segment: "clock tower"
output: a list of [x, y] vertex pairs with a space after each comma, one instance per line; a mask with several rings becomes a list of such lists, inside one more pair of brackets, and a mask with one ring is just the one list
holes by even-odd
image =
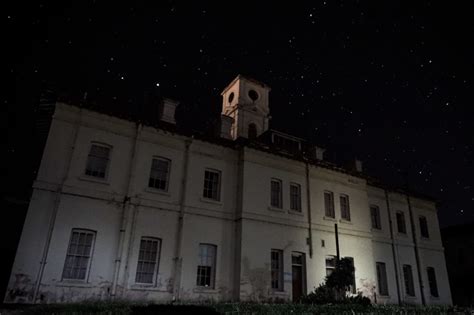
[[257, 137], [269, 129], [269, 97], [270, 87], [265, 84], [250, 78], [238, 75], [224, 90], [221, 94], [223, 98], [222, 109], [222, 115], [227, 116], [233, 119], [230, 131], [230, 137], [235, 140], [240, 137], [252, 139]]

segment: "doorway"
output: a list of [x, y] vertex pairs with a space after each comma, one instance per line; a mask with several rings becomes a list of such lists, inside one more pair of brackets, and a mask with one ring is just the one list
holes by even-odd
[[305, 258], [305, 254], [298, 252], [292, 252], [292, 292], [293, 302], [299, 302], [302, 296], [306, 294], [306, 281]]

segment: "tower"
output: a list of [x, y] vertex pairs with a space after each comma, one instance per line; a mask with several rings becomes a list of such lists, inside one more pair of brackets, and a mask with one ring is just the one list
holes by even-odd
[[269, 106], [268, 101], [269, 97], [270, 87], [265, 84], [253, 79], [238, 75], [224, 90], [221, 94], [223, 98], [222, 109], [223, 118], [226, 116], [232, 118], [229, 135], [232, 140], [241, 137], [252, 139], [257, 137], [269, 129]]

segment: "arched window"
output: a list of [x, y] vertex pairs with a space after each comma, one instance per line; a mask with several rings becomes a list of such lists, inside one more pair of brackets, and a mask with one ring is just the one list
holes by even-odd
[[255, 124], [253, 123], [252, 123], [248, 125], [248, 138], [251, 139], [255, 139], [257, 136], [257, 128]]

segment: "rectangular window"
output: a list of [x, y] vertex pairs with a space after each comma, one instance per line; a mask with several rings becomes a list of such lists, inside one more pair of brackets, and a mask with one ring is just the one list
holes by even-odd
[[383, 296], [388, 296], [389, 294], [388, 290], [388, 286], [386, 270], [386, 264], [382, 262], [376, 262], [376, 270], [377, 274], [378, 290], [380, 295]]
[[354, 269], [353, 273], [352, 274], [352, 280], [350, 285], [348, 289], [348, 291], [354, 294], [356, 293], [356, 287], [355, 272], [355, 268], [354, 261], [353, 257], [344, 257], [351, 261], [351, 264]]
[[199, 260], [197, 268], [197, 280], [196, 285], [201, 287], [205, 287], [209, 288], [214, 289], [215, 285], [215, 278], [216, 258], [217, 246], [209, 244], [199, 244]]
[[92, 144], [90, 150], [88, 157], [87, 162], [85, 173], [86, 175], [95, 177], [100, 178], [105, 178], [106, 176], [108, 164], [109, 163], [110, 147], [104, 146], [102, 145]]
[[349, 221], [351, 220], [350, 213], [349, 199], [348, 195], [341, 194], [340, 197], [340, 198], [341, 218], [346, 220]]
[[326, 217], [335, 218], [334, 203], [334, 197], [333, 192], [327, 191], [324, 192], [325, 211], [325, 215]]
[[403, 270], [405, 287], [405, 291], [408, 296], [415, 296], [415, 292], [413, 278], [412, 270], [411, 265], [403, 265]]
[[429, 234], [427, 221], [426, 217], [422, 216], [419, 217], [420, 230], [421, 236], [425, 238], [429, 238]]
[[157, 158], [153, 158], [152, 163], [149, 180], [149, 187], [158, 189], [163, 191], [167, 191], [168, 189], [169, 176], [170, 164], [171, 164], [170, 160], [163, 158], [159, 157]]
[[205, 198], [212, 199], [218, 201], [220, 200], [220, 184], [221, 172], [216, 170], [205, 169], [204, 183], [203, 196]]
[[290, 209], [293, 210], [297, 211], [301, 211], [301, 186], [298, 184], [292, 183], [290, 186]]
[[271, 206], [277, 208], [282, 208], [282, 184], [281, 180], [276, 179], [272, 179], [271, 182]]
[[400, 211], [399, 210], [396, 214], [397, 226], [398, 232], [401, 233], [406, 234], [406, 228], [404, 212]]
[[370, 207], [371, 220], [372, 228], [375, 229], [381, 229], [381, 222], [380, 215], [380, 211], [378, 206], [373, 205], [371, 206]]
[[137, 266], [136, 277], [136, 283], [145, 283], [152, 284], [158, 272], [159, 258], [161, 244], [161, 240], [156, 238], [142, 237], [140, 244], [139, 254]]
[[326, 276], [329, 276], [335, 270], [336, 264], [336, 256], [329, 255], [331, 256], [326, 256], [326, 260], [325, 258], [326, 264]]
[[435, 271], [433, 267], [428, 267], [427, 270], [429, 285], [430, 289], [430, 293], [432, 297], [439, 297], [439, 293], [438, 291], [436, 278]]
[[283, 291], [283, 251], [281, 250], [272, 249], [271, 252], [271, 288], [274, 290], [279, 291]]
[[95, 232], [78, 229], [73, 229], [68, 247], [62, 278], [65, 279], [86, 280], [89, 269], [90, 261], [95, 234]]

